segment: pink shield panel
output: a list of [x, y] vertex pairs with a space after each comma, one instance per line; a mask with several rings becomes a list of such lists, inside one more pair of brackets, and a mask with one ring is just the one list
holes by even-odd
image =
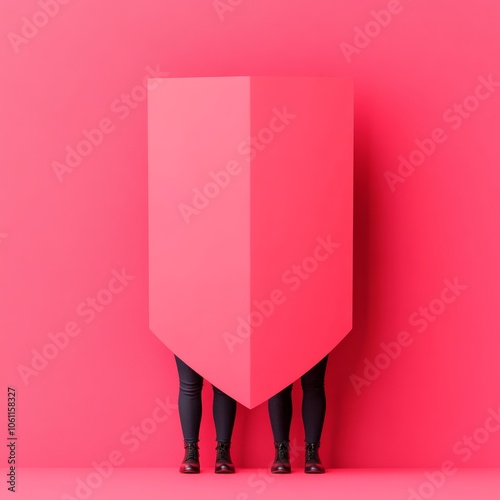
[[248, 408], [255, 407], [302, 375], [339, 343], [351, 328], [352, 305], [353, 127], [352, 80], [345, 78], [321, 77], [204, 77], [196, 78], [166, 78], [148, 95], [149, 187], [149, 296], [150, 329], [160, 340], [201, 375]]

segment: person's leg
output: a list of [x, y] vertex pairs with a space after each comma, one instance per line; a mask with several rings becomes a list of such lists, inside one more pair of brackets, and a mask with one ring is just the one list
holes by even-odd
[[271, 473], [287, 473], [291, 472], [291, 467], [289, 459], [289, 437], [292, 418], [292, 391], [293, 383], [268, 400], [268, 408], [274, 440], [274, 444], [276, 452], [275, 460], [271, 467]]
[[234, 473], [235, 469], [231, 459], [230, 452], [231, 439], [233, 431], [236, 413], [237, 405], [236, 401], [213, 385], [214, 400], [213, 398], [213, 415], [216, 429], [217, 451], [215, 470], [216, 473]]
[[179, 358], [175, 356], [179, 377], [180, 384], [179, 389], [178, 406], [184, 440], [187, 443], [195, 443], [199, 441], [199, 431], [201, 422], [202, 410], [202, 404], [201, 395], [203, 384], [203, 378]]
[[285, 441], [289, 441], [289, 436], [292, 418], [292, 391], [293, 383], [268, 400], [268, 408], [274, 440], [275, 442], [279, 443]]
[[216, 431], [216, 440], [220, 442], [230, 442], [231, 440], [235, 420], [237, 405], [236, 401], [213, 385], [214, 400], [213, 398], [213, 414]]
[[303, 391], [302, 413], [306, 442], [320, 442], [326, 410], [326, 398], [324, 382], [328, 358], [328, 355], [318, 363], [301, 377], [301, 383]]
[[202, 403], [201, 396], [203, 384], [203, 378], [179, 358], [175, 356], [179, 377], [179, 390], [178, 405], [182, 429], [185, 445], [185, 456], [180, 468], [180, 472], [199, 472], [199, 461], [198, 448], [199, 434], [202, 412]]
[[324, 472], [324, 468], [321, 463], [318, 452], [325, 417], [326, 407], [326, 398], [324, 382], [328, 358], [328, 354], [318, 363], [301, 377], [301, 383], [303, 391], [302, 414], [305, 433], [306, 449], [306, 464], [305, 471], [312, 473]]

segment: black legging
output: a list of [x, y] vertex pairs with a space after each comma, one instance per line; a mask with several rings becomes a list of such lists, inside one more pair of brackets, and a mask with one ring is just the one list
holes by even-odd
[[[178, 404], [183, 435], [185, 443], [194, 443], [199, 441], [199, 434], [202, 412], [202, 396], [203, 378], [179, 358], [175, 356], [179, 377], [180, 384]], [[213, 401], [213, 415], [215, 424], [217, 441], [230, 441], [231, 439], [236, 413], [236, 401], [224, 393], [214, 386], [213, 387], [214, 396]]]
[[[301, 377], [301, 385], [303, 390], [302, 409], [302, 415], [305, 434], [305, 441], [309, 443], [320, 441], [325, 416], [326, 406], [326, 398], [324, 385], [324, 381], [328, 358], [328, 355]], [[289, 436], [292, 417], [292, 391], [293, 383], [268, 400], [268, 405], [269, 413], [274, 439], [277, 442], [289, 441]]]

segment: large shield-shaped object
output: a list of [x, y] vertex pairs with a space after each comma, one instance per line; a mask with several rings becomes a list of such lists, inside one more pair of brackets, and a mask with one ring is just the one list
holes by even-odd
[[203, 78], [168, 78], [154, 81], [159, 85], [149, 91], [148, 113], [149, 135], [149, 273], [150, 329], [170, 349], [206, 379], [249, 408], [255, 407], [302, 375], [329, 352], [350, 331], [352, 311], [353, 131], [352, 80], [328, 77], [211, 77]]

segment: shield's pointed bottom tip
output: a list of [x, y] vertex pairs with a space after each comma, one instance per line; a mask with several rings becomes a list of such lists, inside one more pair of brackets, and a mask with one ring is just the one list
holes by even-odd
[[266, 401], [267, 401], [268, 398], [258, 398], [250, 397], [248, 398], [238, 399], [238, 402], [245, 407], [250, 410], [254, 409]]

